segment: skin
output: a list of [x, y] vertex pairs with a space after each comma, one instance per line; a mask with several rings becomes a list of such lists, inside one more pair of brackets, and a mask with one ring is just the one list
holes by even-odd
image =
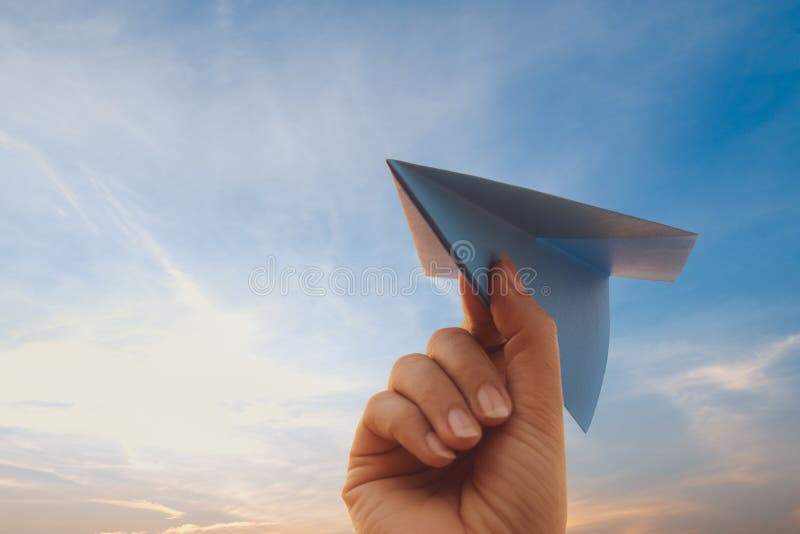
[[355, 434], [343, 496], [357, 533], [564, 533], [566, 522], [566, 478], [561, 385], [556, 328], [552, 319], [522, 288], [512, 261], [505, 256], [494, 268], [489, 311], [461, 278], [460, 282], [465, 319], [462, 327], [441, 329], [431, 336], [425, 354], [411, 354], [398, 359], [391, 372], [388, 388], [370, 398]]

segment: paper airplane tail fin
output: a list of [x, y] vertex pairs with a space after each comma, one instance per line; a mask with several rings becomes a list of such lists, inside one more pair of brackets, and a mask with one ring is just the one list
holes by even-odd
[[[573, 259], [548, 243], [537, 240], [535, 247], [530, 247], [525, 260], [538, 267], [540, 281], [535, 279], [533, 288], [537, 302], [552, 316], [557, 325], [562, 375], [562, 386], [565, 406], [584, 432], [588, 431], [600, 393], [607, 361], [610, 325], [609, 312], [609, 290], [608, 277], [603, 273]], [[527, 251], [520, 251], [519, 255], [524, 259]]]

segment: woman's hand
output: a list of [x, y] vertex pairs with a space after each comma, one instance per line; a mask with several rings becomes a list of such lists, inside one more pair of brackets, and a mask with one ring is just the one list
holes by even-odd
[[388, 389], [370, 398], [355, 434], [343, 496], [357, 533], [557, 533], [566, 531], [566, 483], [561, 385], [556, 327], [549, 315], [523, 290], [514, 265], [506, 257], [492, 270], [491, 310], [487, 310], [461, 278], [465, 318], [463, 327], [442, 329], [432, 335], [425, 354], [412, 354], [398, 359], [391, 372]]

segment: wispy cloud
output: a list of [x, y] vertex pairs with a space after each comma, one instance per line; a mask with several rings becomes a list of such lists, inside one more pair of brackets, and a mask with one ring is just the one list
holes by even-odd
[[89, 499], [88, 502], [103, 504], [131, 509], [157, 512], [165, 515], [167, 519], [177, 519], [184, 516], [185, 512], [180, 511], [158, 503], [142, 500], [126, 500], [104, 499]]
[[[793, 459], [793, 444], [800, 436], [796, 429], [797, 421], [789, 405], [800, 383], [795, 357], [800, 350], [800, 335], [790, 334], [762, 343], [734, 345], [736, 349], [685, 337], [674, 343], [665, 343], [654, 352], [647, 343], [633, 343], [616, 353], [609, 374], [630, 372], [636, 388], [616, 392], [611, 410], [623, 410], [615, 415], [619, 431], [612, 441], [595, 441], [591, 446], [608, 465], [597, 477], [578, 475], [570, 500], [570, 527], [574, 532], [641, 532], [721, 530], [735, 532], [763, 529], [784, 530], [792, 509], [786, 499], [787, 491], [800, 492], [800, 471]], [[649, 424], [654, 437], [650, 440], [630, 429], [633, 424]], [[623, 446], [626, 453], [618, 457], [608, 452]], [[742, 511], [738, 514], [729, 514], [731, 507]], [[742, 523], [742, 516], [749, 514], [749, 523]], [[766, 503], [770, 503], [770, 514], [764, 513]], [[624, 409], [636, 403], [636, 410]]]
[[766, 373], [769, 367], [781, 361], [800, 347], [800, 334], [793, 334], [766, 347], [757, 349], [755, 353], [746, 357], [742, 361], [738, 361], [699, 366], [673, 377], [667, 379], [658, 386], [659, 390], [670, 396], [678, 395], [684, 390], [696, 388], [705, 388], [706, 393], [714, 390], [735, 391], [752, 391], [762, 389], [770, 385], [771, 380]]
[[193, 300], [199, 301], [198, 304], [208, 306], [208, 302], [203, 298], [199, 289], [190, 277], [177, 268], [170, 256], [159, 242], [145, 226], [141, 224], [131, 212], [118, 198], [107, 183], [107, 179], [101, 176], [86, 165], [79, 165], [83, 175], [95, 186], [103, 200], [111, 210], [114, 220], [122, 232], [130, 241], [132, 246], [139, 247], [157, 263], [165, 272], [173, 277], [179, 289], [184, 295], [189, 294]]
[[785, 405], [800, 376], [787, 376], [774, 370], [776, 366], [790, 360], [800, 352], [800, 335], [792, 334], [762, 346], [743, 347], [740, 355], [730, 362], [720, 361], [719, 350], [709, 346], [700, 353], [707, 355], [701, 359], [718, 361], [711, 365], [702, 365], [652, 383], [655, 391], [666, 396], [687, 415], [696, 435], [714, 454], [718, 472], [691, 477], [695, 482], [718, 483], [727, 480], [740, 482], [763, 483], [772, 478], [777, 465], [767, 466], [778, 460], [777, 451], [786, 449], [780, 444], [773, 444], [763, 425], [770, 423], [769, 414], [785, 413]]
[[15, 403], [15, 405], [24, 408], [48, 408], [63, 409], [72, 407], [73, 403], [57, 401], [31, 400], [23, 400]]
[[0, 129], [0, 148], [10, 151], [16, 152], [29, 159], [39, 170], [74, 211], [89, 227], [93, 232], [97, 232], [97, 227], [90, 219], [80, 204], [76, 195], [57, 170], [45, 153], [28, 143]]
[[[3, 365], [19, 377], [28, 376], [5, 389], [0, 397], [9, 400], [34, 393], [61, 394], [66, 398], [83, 399], [68, 424], [72, 427], [82, 419], [85, 432], [96, 427], [102, 412], [119, 422], [99, 425], [130, 445], [137, 442], [207, 447], [213, 438], [221, 449], [241, 439], [230, 425], [245, 426], [275, 415], [276, 406], [286, 401], [339, 391], [352, 391], [359, 384], [329, 374], [317, 376], [293, 362], [259, 357], [252, 348], [258, 325], [254, 310], [230, 310], [215, 304], [193, 278], [180, 269], [159, 241], [112, 191], [104, 178], [83, 165], [83, 173], [94, 185], [111, 211], [116, 224], [129, 243], [162, 269], [174, 291], [173, 295], [147, 302], [139, 301], [133, 309], [121, 303], [102, 310], [81, 309], [81, 315], [64, 315], [57, 320], [68, 334], [59, 338], [32, 342], [9, 351]], [[37, 369], [81, 365], [88, 369], [103, 369], [101, 362], [115, 360], [118, 371], [127, 362], [131, 365], [125, 381], [129, 385], [131, 376], [140, 376], [136, 383], [150, 385], [146, 400], [138, 392], [104, 383], [111, 377], [95, 377], [90, 383], [49, 381]], [[127, 338], [138, 329], [143, 338], [110, 345], [94, 336], [94, 331], [125, 331]], [[154, 328], [144, 333], [135, 326], [137, 319], [149, 314], [169, 318], [169, 328]], [[138, 414], [122, 422], [119, 413], [141, 410], [143, 404], [162, 417], [141, 419]], [[250, 409], [233, 418], [226, 405], [234, 401], [249, 405]], [[39, 427], [53, 429], [55, 419], [43, 414]], [[30, 428], [38, 423], [20, 412], [21, 423]], [[230, 429], [223, 435], [213, 425], [214, 417]], [[13, 406], [45, 406], [31, 401], [11, 401]], [[204, 436], [192, 433], [189, 413], [196, 413], [194, 429]], [[100, 398], [106, 407], [117, 404], [113, 412], [96, 406]], [[220, 366], [220, 355], [226, 355], [226, 365]], [[134, 350], [143, 356], [132, 360]], [[74, 399], [62, 404], [75, 407]], [[155, 432], [160, 419], [160, 431]]]
[[210, 532], [217, 532], [235, 534], [255, 534], [257, 531], [262, 532], [264, 527], [274, 526], [280, 524], [276, 522], [258, 522], [236, 521], [238, 522], [219, 523], [202, 526], [191, 524], [186, 524], [165, 530], [160, 534], [190, 534]]
[[590, 532], [623, 532], [632, 534], [658, 531], [660, 526], [674, 516], [685, 517], [691, 515], [696, 516], [698, 511], [702, 510], [701, 506], [688, 500], [664, 499], [660, 497], [645, 499], [635, 497], [630, 499], [605, 499], [601, 498], [570, 500], [567, 528], [571, 533]]
[[32, 486], [32, 483], [20, 481], [12, 478], [0, 478], [0, 488], [12, 488], [16, 489], [23, 488], [28, 488]]

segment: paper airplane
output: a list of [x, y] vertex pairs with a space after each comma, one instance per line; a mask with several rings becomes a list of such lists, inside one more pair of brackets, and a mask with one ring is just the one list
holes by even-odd
[[673, 282], [681, 272], [698, 234], [525, 188], [477, 177], [390, 159], [388, 162], [425, 274], [431, 276], [457, 277], [459, 270], [487, 304], [488, 269], [506, 251], [520, 270], [527, 269], [523, 280], [538, 302], [554, 319], [558, 328], [564, 405], [582, 429], [587, 431], [593, 417], [605, 371], [609, 342], [609, 276]]

